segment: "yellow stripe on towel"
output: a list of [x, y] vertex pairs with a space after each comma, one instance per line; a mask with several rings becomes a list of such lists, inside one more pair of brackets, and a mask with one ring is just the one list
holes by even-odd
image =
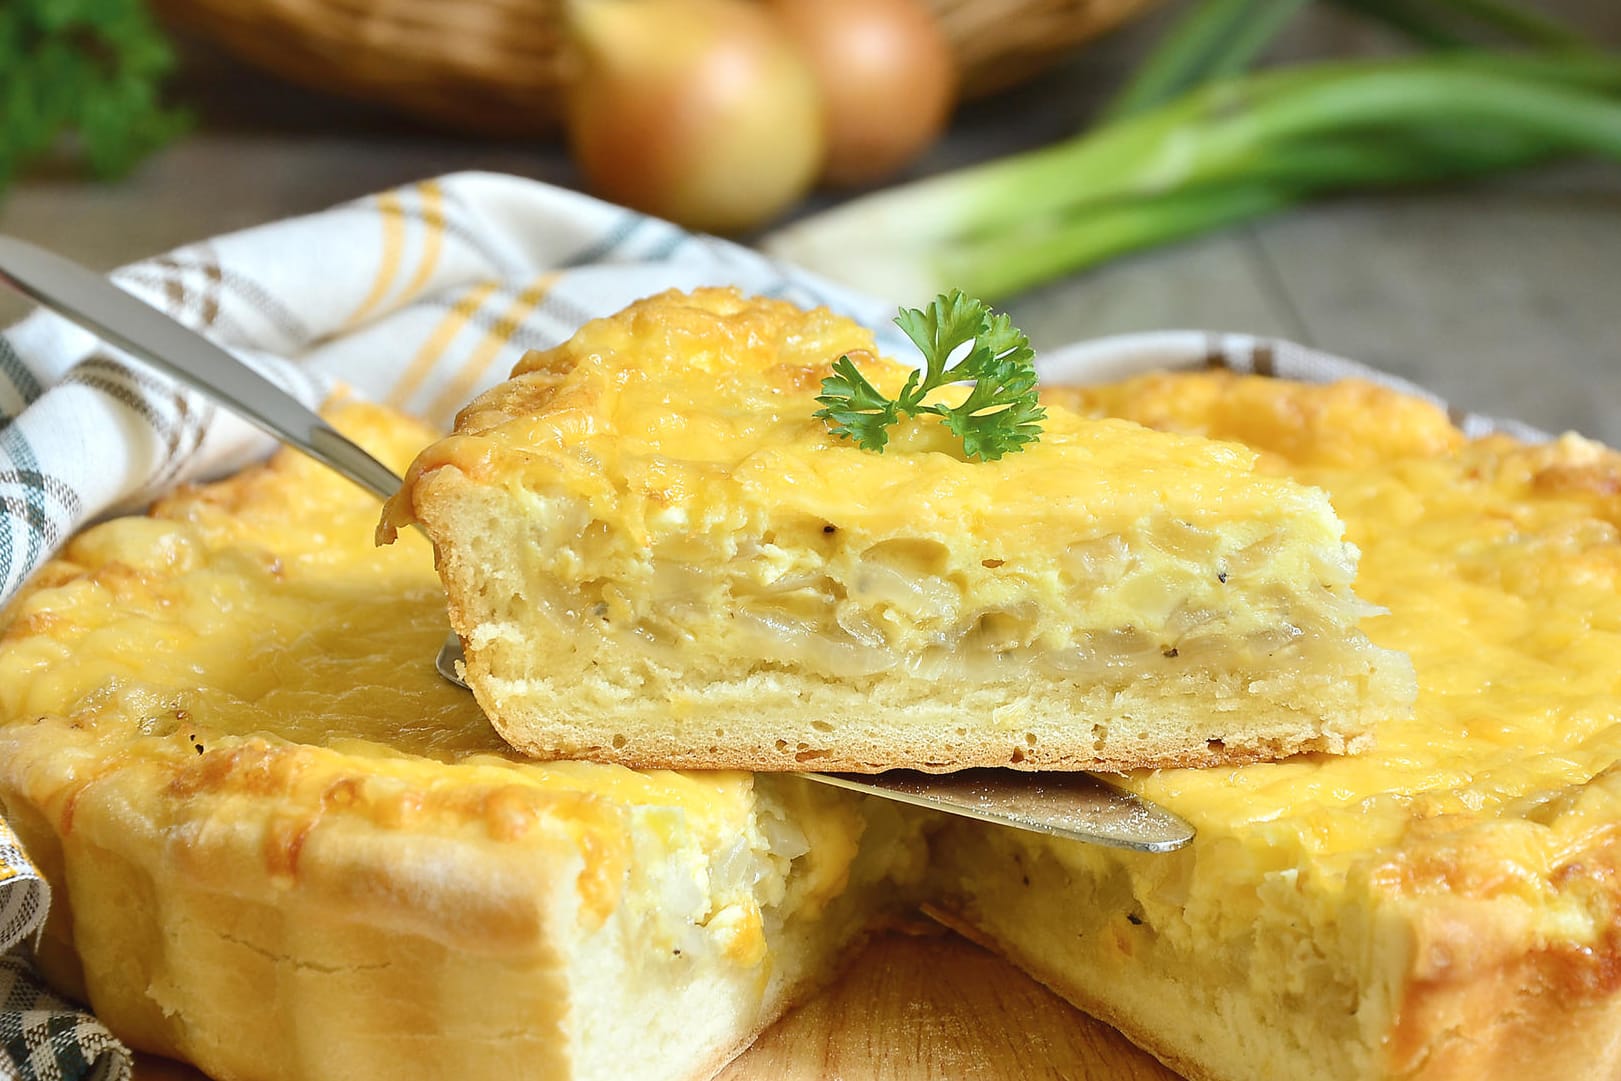
[[417, 269], [403, 291], [400, 300], [402, 304], [412, 302], [420, 295], [437, 265], [443, 246], [445, 219], [443, 208], [443, 192], [437, 181], [427, 180], [415, 185], [421, 201], [420, 214], [424, 229], [422, 255]]
[[563, 276], [561, 271], [553, 271], [539, 276], [521, 291], [485, 335], [478, 346], [432, 403], [424, 415], [431, 420], [448, 416], [465, 404], [493, 359], [521, 325], [554, 289]]
[[405, 222], [403, 207], [397, 190], [391, 190], [376, 197], [383, 232], [380, 262], [370, 291], [347, 320], [347, 326], [352, 327], [357, 324], [380, 303], [397, 275], [404, 248]]
[[396, 408], [403, 408], [410, 397], [416, 393], [441, 359], [452, 341], [499, 287], [496, 281], [485, 281], [474, 286], [461, 295], [420, 348], [387, 396], [387, 403]]

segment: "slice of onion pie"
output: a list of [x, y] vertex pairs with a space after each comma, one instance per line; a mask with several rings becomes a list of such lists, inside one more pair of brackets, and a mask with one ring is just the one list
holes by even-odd
[[521, 751], [545, 758], [588, 758], [645, 767], [874, 770], [902, 766], [940, 771], [981, 765], [1070, 770], [1208, 764], [1357, 749], [1375, 721], [1410, 713], [1414, 681], [1405, 656], [1373, 646], [1356, 626], [1371, 609], [1352, 594], [1355, 554], [1324, 492], [1254, 470], [1255, 454], [1239, 446], [1051, 408], [1040, 441], [993, 462], [965, 459], [960, 444], [933, 417], [902, 422], [881, 454], [836, 437], [814, 416], [819, 385], [839, 356], [850, 355], [877, 387], [893, 395], [911, 369], [877, 357], [870, 332], [834, 315], [716, 289], [654, 297], [585, 327], [565, 345], [525, 356], [511, 378], [464, 409], [453, 435], [422, 452], [386, 515], [381, 537], [414, 520], [432, 537], [475, 694], [504, 737]]

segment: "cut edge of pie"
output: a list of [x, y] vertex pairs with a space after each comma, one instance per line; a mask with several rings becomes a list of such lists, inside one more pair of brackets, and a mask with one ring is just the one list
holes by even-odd
[[1362, 748], [1375, 722], [1412, 708], [1412, 668], [1400, 654], [1374, 646], [1356, 624], [1373, 610], [1352, 593], [1355, 557], [1324, 494], [1254, 470], [1254, 455], [1242, 448], [1050, 408], [1043, 441], [995, 462], [962, 461], [936, 424], [905, 424], [882, 455], [835, 438], [814, 416], [817, 386], [837, 356], [855, 353], [878, 385], [899, 384], [907, 369], [876, 357], [869, 333], [835, 315], [716, 289], [658, 295], [584, 327], [570, 342], [522, 360], [513, 378], [464, 409], [453, 435], [419, 455], [379, 534], [416, 522], [432, 537], [475, 694], [506, 740], [535, 757], [596, 759], [639, 767], [941, 771], [977, 766], [1067, 770], [1210, 765]]

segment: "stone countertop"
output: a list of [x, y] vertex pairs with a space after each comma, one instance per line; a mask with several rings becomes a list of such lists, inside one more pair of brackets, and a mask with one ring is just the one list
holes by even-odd
[[[1611, 165], [1562, 166], [1490, 185], [1343, 197], [1064, 278], [1014, 298], [1007, 307], [1040, 348], [1102, 334], [1144, 329], [1199, 328], [1286, 336], [1408, 376], [1470, 410], [1519, 418], [1552, 430], [1573, 429], [1621, 446], [1621, 169]], [[412, 125], [371, 107], [338, 103], [249, 72], [199, 42], [183, 42], [178, 95], [201, 113], [198, 129], [116, 184], [95, 184], [61, 172], [35, 173], [0, 202], [0, 229], [48, 245], [94, 266], [110, 267], [196, 239], [321, 207], [410, 180], [462, 169], [494, 169], [563, 184], [579, 182], [565, 155], [554, 144], [482, 142]], [[949, 134], [914, 171], [916, 176], [1042, 144], [1077, 129], [1156, 29], [1152, 20], [1107, 40], [1021, 90], [963, 109]], [[1328, 15], [1298, 24], [1282, 48], [1292, 56], [1380, 49], [1378, 35]], [[1611, 43], [1621, 43], [1621, 7], [1600, 0], [1550, 2]], [[0, 320], [22, 311], [10, 298], [0, 298]], [[806, 209], [831, 202], [818, 195]]]

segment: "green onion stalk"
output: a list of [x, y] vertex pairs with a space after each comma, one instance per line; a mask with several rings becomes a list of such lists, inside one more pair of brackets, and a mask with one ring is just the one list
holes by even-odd
[[1118, 255], [1272, 213], [1324, 192], [1471, 179], [1579, 153], [1621, 161], [1621, 61], [1598, 53], [1561, 50], [1538, 53], [1454, 51], [1399, 58], [1315, 63], [1217, 79], [1162, 104], [1135, 112], [1052, 147], [879, 192], [781, 229], [762, 241], [767, 252], [876, 293], [900, 298], [938, 293], [956, 287], [986, 299], [998, 298]]
[[[1596, 50], [1596, 45], [1579, 31], [1549, 15], [1502, 0], [1333, 0], [1339, 6], [1351, 12], [1387, 24], [1422, 45], [1435, 48], [1455, 48], [1467, 46], [1478, 36], [1489, 35], [1532, 48], [1571, 50]], [[1277, 3], [1282, 0], [1249, 0], [1253, 2]]]
[[1205, 0], [1192, 6], [1162, 37], [1101, 115], [1105, 121], [1139, 113], [1166, 102], [1205, 83], [1245, 73], [1282, 30], [1309, 4], [1311, 0]]

